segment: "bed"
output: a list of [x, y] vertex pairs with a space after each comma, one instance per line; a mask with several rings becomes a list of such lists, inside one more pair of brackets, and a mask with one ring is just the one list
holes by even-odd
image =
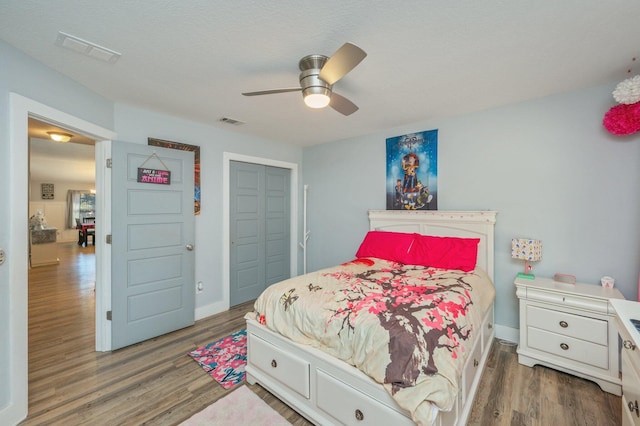
[[[399, 211], [369, 211], [370, 229], [354, 260], [271, 285], [255, 302], [255, 311], [247, 314], [248, 350], [247, 381], [252, 384], [258, 383], [315, 424], [392, 425], [432, 424], [442, 426], [466, 423], [494, 335], [493, 323], [494, 275], [493, 261], [495, 212]], [[381, 235], [407, 238], [408, 250], [402, 249], [402, 253], [415, 252], [424, 241], [468, 242], [475, 241], [472, 268], [465, 259], [460, 269], [435, 268], [412, 257], [409, 261], [369, 256], [366, 242]]]

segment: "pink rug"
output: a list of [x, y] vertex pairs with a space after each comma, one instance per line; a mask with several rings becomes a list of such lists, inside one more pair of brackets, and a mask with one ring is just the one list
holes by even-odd
[[189, 355], [213, 378], [224, 388], [228, 389], [243, 381], [246, 375], [245, 370], [247, 359], [246, 329], [245, 329], [228, 336], [213, 343], [201, 347], [189, 352]]
[[227, 426], [238, 426], [242, 425], [261, 426], [288, 426], [291, 424], [274, 410], [252, 391], [246, 386], [240, 386], [235, 390], [179, 425], [182, 426], [202, 426], [206, 425]]

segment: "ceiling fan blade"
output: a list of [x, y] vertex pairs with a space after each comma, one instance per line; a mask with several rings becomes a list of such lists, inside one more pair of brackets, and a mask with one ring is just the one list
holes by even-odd
[[354, 68], [367, 56], [366, 52], [357, 46], [351, 43], [346, 43], [336, 51], [327, 61], [321, 70], [319, 78], [326, 82], [330, 85], [334, 84], [348, 73]]
[[247, 96], [269, 95], [270, 94], [284, 93], [289, 92], [300, 91], [302, 90], [301, 86], [296, 88], [286, 88], [267, 90], [263, 91], [251, 92], [242, 93], [242, 95]]
[[355, 104], [348, 99], [334, 92], [332, 92], [330, 100], [330, 105], [333, 109], [342, 114], [346, 116], [351, 115], [359, 109]]

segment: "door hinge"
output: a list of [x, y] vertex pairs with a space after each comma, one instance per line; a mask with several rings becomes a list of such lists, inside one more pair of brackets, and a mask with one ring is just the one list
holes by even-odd
[[112, 168], [112, 160], [113, 159], [110, 158], [106, 159], [106, 168]]
[[106, 244], [112, 244], [112, 236], [111, 234], [107, 234], [106, 237]]
[[110, 321], [112, 320], [112, 311], [110, 310], [106, 312], [106, 319]]

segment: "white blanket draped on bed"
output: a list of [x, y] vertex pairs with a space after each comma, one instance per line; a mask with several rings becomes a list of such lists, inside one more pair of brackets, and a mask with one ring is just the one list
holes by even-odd
[[433, 415], [431, 403], [443, 410], [450, 410], [454, 404], [459, 385], [458, 380], [465, 361], [480, 331], [482, 319], [495, 297], [494, 285], [483, 270], [465, 272], [402, 264], [374, 258], [363, 258], [341, 265], [293, 278], [270, 286], [255, 302], [255, 312], [246, 315], [296, 342], [313, 346], [356, 367], [384, 386], [401, 407], [410, 412], [414, 421], [419, 424], [429, 424]]

